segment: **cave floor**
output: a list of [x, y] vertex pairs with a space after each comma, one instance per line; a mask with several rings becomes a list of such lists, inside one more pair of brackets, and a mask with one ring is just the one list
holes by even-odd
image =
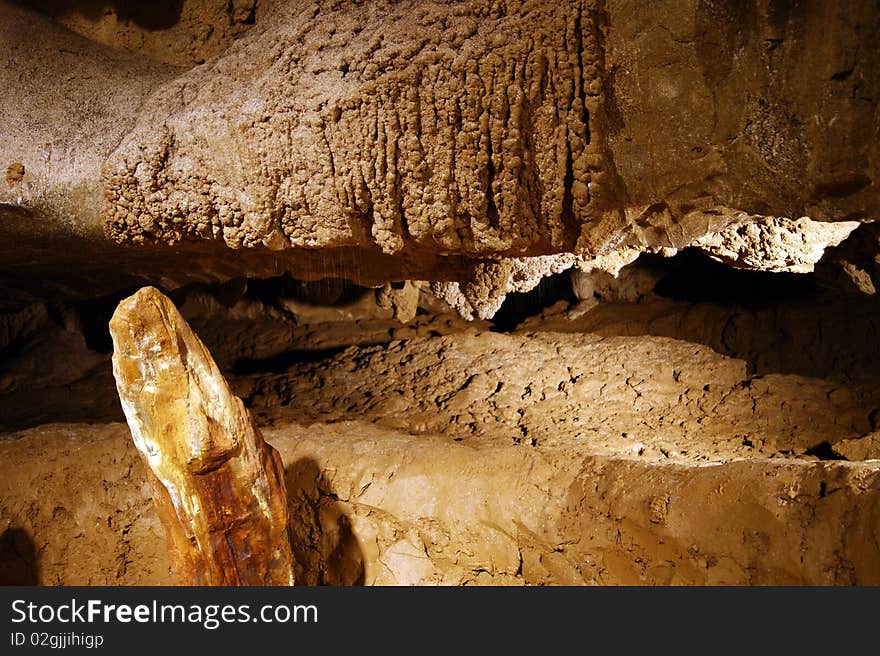
[[[182, 308], [285, 461], [300, 583], [527, 583], [880, 583], [880, 517], [880, 441], [875, 433], [880, 396], [869, 357], [855, 355], [876, 334], [874, 312], [797, 305], [765, 312], [650, 298], [640, 303], [579, 307], [560, 302], [508, 332], [425, 310], [406, 326], [374, 313], [297, 307], [296, 321], [289, 312], [260, 312], [241, 303], [230, 309], [194, 296]], [[158, 584], [170, 582], [164, 544], [138, 458], [115, 402], [108, 356], [72, 346], [72, 337], [63, 342], [73, 373], [59, 385], [43, 384], [43, 398], [64, 399], [54, 404], [27, 405], [39, 376], [15, 374], [40, 368], [35, 351], [22, 350], [17, 367], [9, 367], [0, 415], [18, 421], [0, 436], [0, 527], [5, 531], [0, 566], [5, 578], [30, 575], [42, 583]], [[844, 331], [854, 334], [842, 347]]]

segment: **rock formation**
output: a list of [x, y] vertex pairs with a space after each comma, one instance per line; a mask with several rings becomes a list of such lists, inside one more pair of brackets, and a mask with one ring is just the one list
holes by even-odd
[[824, 0], [258, 0], [0, 0], [0, 423], [0, 582], [139, 584], [168, 582], [305, 584], [880, 583], [880, 351], [880, 75], [880, 3]]
[[192, 585], [293, 585], [293, 563], [287, 531], [287, 501], [282, 464], [278, 452], [265, 443], [239, 398], [234, 395], [204, 345], [190, 329], [169, 299], [153, 288], [145, 288], [121, 303], [109, 324], [114, 343], [113, 369], [120, 398], [135, 444], [146, 464], [155, 506], [166, 532], [172, 569], [178, 583]]
[[[146, 8], [135, 2], [130, 23], [111, 17], [95, 25], [57, 9], [61, 21], [100, 43], [66, 31], [35, 13], [2, 3], [3, 81], [11, 91], [0, 103], [7, 185], [0, 184], [1, 235], [10, 243], [27, 237], [47, 253], [38, 266], [10, 248], [0, 273], [14, 293], [8, 304], [60, 294], [74, 295], [123, 261], [127, 285], [152, 280], [170, 288], [187, 282], [289, 271], [302, 280], [336, 275], [374, 286], [406, 279], [457, 283], [467, 302], [455, 302], [466, 315], [489, 316], [504, 285], [492, 284], [496, 299], [480, 304], [464, 287], [485, 287], [483, 270], [506, 267], [503, 260], [558, 254], [594, 259], [618, 253], [683, 247], [713, 235], [736, 219], [787, 221], [798, 235], [801, 217], [824, 222], [872, 219], [880, 210], [878, 124], [880, 50], [873, 43], [880, 21], [876, 4], [821, 1], [793, 9], [788, 2], [768, 0], [731, 7], [728, 2], [679, 0], [647, 6], [634, 0], [551, 2], [547, 0], [259, 3], [220, 4], [202, 0], [189, 7], [171, 32], [213, 35], [200, 55], [182, 48], [173, 61], [192, 63], [216, 54], [188, 70], [105, 47], [105, 43], [153, 53], [161, 36], [136, 26]], [[72, 258], [84, 279], [53, 284], [56, 269]], [[749, 243], [737, 261], [761, 260], [762, 245]], [[22, 279], [22, 269], [42, 280], [39, 286]], [[140, 245], [136, 255], [115, 243]], [[178, 37], [191, 46], [202, 37]]]

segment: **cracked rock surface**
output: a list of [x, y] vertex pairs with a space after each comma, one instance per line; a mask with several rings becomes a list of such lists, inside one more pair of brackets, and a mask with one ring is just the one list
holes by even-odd
[[[875, 535], [880, 504], [877, 361], [865, 345], [877, 339], [876, 309], [868, 302], [812, 298], [763, 308], [725, 307], [641, 295], [637, 300], [612, 297], [579, 313], [580, 304], [556, 303], [508, 333], [486, 323], [428, 311], [423, 301], [411, 322], [401, 325], [372, 293], [333, 309], [290, 300], [272, 311], [244, 298], [227, 306], [205, 293], [193, 293], [181, 306], [284, 461], [297, 582], [334, 584], [541, 584], [624, 583], [847, 584], [880, 582]], [[23, 532], [33, 540], [37, 575], [42, 583], [169, 583], [171, 578], [162, 529], [150, 502], [142, 465], [125, 426], [109, 417], [99, 423], [48, 423], [56, 420], [89, 422], [97, 414], [81, 403], [71, 413], [29, 420], [40, 425], [2, 433], [0, 455], [9, 468], [0, 482], [0, 529]], [[89, 374], [65, 387], [84, 397], [113, 396], [112, 382]]]
[[[416, 437], [356, 422], [289, 426], [266, 431], [266, 437], [283, 456], [291, 505], [292, 529], [299, 545], [297, 580], [304, 583], [351, 584], [846, 584], [879, 582], [875, 535], [880, 509], [878, 470], [873, 464], [743, 459], [701, 468], [675, 462], [661, 464], [589, 454], [582, 450], [515, 446], [466, 446], [438, 436]], [[164, 539], [142, 476], [141, 464], [123, 424], [96, 426], [58, 424], [11, 435], [0, 446], [4, 462], [17, 464], [1, 482], [0, 523], [22, 527], [35, 537], [40, 582], [59, 584], [170, 584]], [[49, 508], [41, 497], [51, 489], [55, 503]]]

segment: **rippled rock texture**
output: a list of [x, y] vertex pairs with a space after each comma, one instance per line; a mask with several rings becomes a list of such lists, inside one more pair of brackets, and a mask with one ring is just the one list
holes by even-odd
[[[38, 14], [3, 4], [4, 80], [12, 91], [2, 102], [7, 183], [0, 191], [4, 232], [41, 243], [46, 255], [38, 265], [11, 250], [4, 269], [21, 296], [45, 295], [48, 269], [68, 239], [83, 241], [109, 268], [126, 257], [115, 243], [165, 246], [127, 258], [129, 277], [168, 284], [288, 270], [305, 279], [335, 275], [377, 285], [404, 278], [471, 284], [487, 259], [569, 253], [583, 257], [683, 247], [741, 221], [870, 220], [878, 211], [877, 69], [880, 53], [875, 41], [880, 15], [875, 3], [739, 3], [678, 0], [656, 4], [624, 1], [557, 3], [543, 1], [409, 1], [268, 3], [253, 14], [236, 3], [232, 13], [254, 23], [220, 38], [217, 55], [187, 70], [106, 47], [105, 42], [131, 48], [132, 38], [110, 39], [105, 29], [77, 27], [103, 44], [63, 30]], [[94, 283], [103, 267], [81, 260], [79, 265]], [[206, 1], [198, 6], [207, 27], [215, 18]], [[48, 90], [65, 88], [61, 105]], [[760, 248], [739, 259], [760, 259]], [[76, 293], [72, 280], [60, 293]]]

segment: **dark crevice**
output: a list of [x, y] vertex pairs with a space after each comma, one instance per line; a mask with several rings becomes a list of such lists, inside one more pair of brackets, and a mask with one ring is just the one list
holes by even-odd
[[488, 222], [491, 227], [496, 228], [500, 227], [500, 215], [495, 201], [494, 194], [495, 166], [493, 158], [493, 151], [491, 135], [487, 135], [487, 152], [488, 156], [487, 167], [487, 185], [486, 192], [487, 210], [486, 208]]
[[572, 188], [574, 181], [572, 156], [570, 142], [566, 149], [566, 157], [565, 172], [563, 184], [563, 198], [561, 214], [561, 219], [564, 229], [564, 241], [567, 246], [573, 248], [580, 234], [580, 226], [574, 214]]
[[492, 330], [499, 332], [511, 332], [525, 319], [540, 314], [542, 310], [560, 301], [565, 301], [572, 303], [576, 301], [572, 287], [570, 274], [566, 271], [561, 273], [546, 277], [531, 291], [520, 293], [511, 293], [507, 295], [504, 302], [492, 319]]
[[659, 296], [675, 300], [693, 302], [707, 302], [725, 306], [739, 306], [751, 309], [760, 309], [783, 301], [804, 300], [816, 294], [818, 287], [814, 274], [777, 273], [737, 269], [713, 260], [694, 249], [685, 249], [674, 258], [666, 259], [659, 256], [642, 256], [639, 261], [655, 266], [665, 271], [653, 290]]
[[836, 72], [829, 78], [833, 81], [841, 81], [845, 80], [850, 77], [854, 70], [854, 67], [850, 67], [850, 68]]
[[[256, 16], [257, 2], [254, 1], [253, 5], [247, 9], [247, 14], [238, 19], [238, 23], [246, 25], [253, 25], [256, 21]], [[234, 3], [230, 1], [229, 5], [227, 10], [233, 20], [235, 20]]]
[[823, 441], [805, 451], [805, 455], [812, 456], [824, 461], [837, 460], [847, 460], [846, 457], [836, 452], [828, 441]]
[[39, 584], [39, 555], [29, 531], [21, 528], [8, 528], [0, 536], [0, 586], [34, 586]]
[[[104, 354], [112, 353], [113, 346], [108, 327], [109, 321], [120, 301], [137, 291], [135, 287], [118, 293], [96, 299], [84, 301], [74, 304], [71, 308], [76, 315], [77, 327], [82, 333], [88, 348], [93, 351]], [[50, 305], [50, 316], [59, 311]]]
[[245, 358], [236, 361], [229, 372], [232, 375], [247, 375], [265, 373], [283, 373], [295, 365], [319, 362], [333, 357], [346, 350], [347, 346], [324, 349], [296, 349], [272, 357], [255, 359]]
[[185, 0], [16, 0], [17, 4], [35, 9], [53, 17], [59, 17], [72, 13], [80, 15], [91, 21], [98, 21], [109, 9], [116, 14], [121, 22], [130, 22], [144, 29], [154, 31], [168, 29], [175, 26], [180, 20]]

